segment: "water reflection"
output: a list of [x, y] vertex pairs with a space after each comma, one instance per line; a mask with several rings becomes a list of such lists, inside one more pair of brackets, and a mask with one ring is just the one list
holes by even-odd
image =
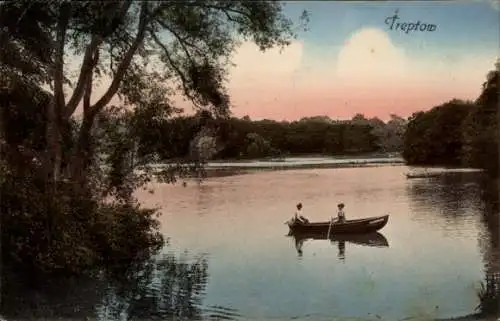
[[234, 319], [238, 314], [234, 311], [219, 307], [203, 308], [202, 302], [205, 295], [208, 278], [208, 260], [203, 256], [188, 259], [188, 254], [183, 255], [178, 258], [170, 254], [165, 254], [160, 257], [149, 261], [121, 276], [111, 276], [105, 280], [77, 280], [59, 279], [55, 281], [47, 281], [35, 288], [24, 285], [18, 280], [6, 277], [3, 281], [1, 309], [0, 314], [8, 320], [19, 320], [26, 319], [39, 320], [56, 317], [70, 318], [84, 320], [90, 318], [100, 320], [135, 320], [139, 319], [184, 320], [197, 320], [209, 318], [224, 319]]
[[415, 180], [408, 183], [407, 188], [410, 198], [414, 204], [413, 208], [418, 209], [437, 207], [437, 211], [414, 211], [417, 215], [422, 216], [437, 212], [445, 219], [444, 223], [448, 225], [452, 223], [457, 224], [461, 221], [472, 221], [470, 208], [476, 208], [481, 215], [480, 220], [483, 228], [477, 237], [483, 257], [485, 274], [477, 293], [479, 301], [476, 314], [472, 314], [466, 317], [485, 317], [500, 316], [500, 230], [499, 181], [492, 180], [482, 175], [470, 172], [461, 172], [420, 180]]
[[481, 288], [478, 293], [480, 302], [477, 308], [481, 316], [500, 316], [500, 193], [499, 180], [490, 180], [484, 179], [480, 181], [481, 191], [481, 196], [484, 206], [482, 221], [488, 231], [487, 235], [483, 235], [483, 240], [479, 242], [483, 248], [485, 268], [485, 280], [481, 283]]
[[202, 257], [197, 258], [193, 263], [187, 263], [185, 256], [178, 259], [172, 255], [165, 255], [158, 260], [152, 260], [142, 268], [116, 282], [111, 283], [107, 288], [101, 304], [97, 307], [100, 320], [120, 319], [125, 315], [126, 319], [143, 318], [153, 318], [164, 319], [170, 317], [193, 320], [201, 319], [201, 305], [208, 278], [208, 264], [206, 258]]
[[471, 207], [476, 207], [480, 204], [472, 204], [475, 200], [479, 200], [480, 189], [478, 187], [478, 173], [472, 172], [455, 172], [444, 175], [420, 180], [413, 180], [407, 181], [407, 191], [414, 204], [413, 208], [428, 208], [436, 205], [440, 206], [439, 211], [447, 220], [447, 222], [454, 222], [461, 217], [468, 216], [470, 212], [466, 211]]
[[[346, 243], [350, 243], [363, 246], [376, 247], [389, 247], [389, 244], [385, 236], [381, 233], [375, 232], [376, 233], [362, 234], [341, 234], [330, 236], [329, 239], [332, 244], [337, 244], [338, 250], [338, 258], [341, 260], [345, 260], [345, 255]], [[287, 236], [293, 238], [299, 258], [303, 256], [303, 246], [306, 241], [311, 240], [327, 240], [327, 235], [323, 233], [312, 233], [296, 232], [294, 233], [290, 231]]]
[[[381, 168], [261, 172], [247, 175], [211, 179], [200, 186], [191, 183], [185, 186], [158, 185], [154, 195], [144, 192], [141, 198], [163, 207], [162, 232], [172, 237], [168, 250], [182, 251], [186, 247], [198, 253], [210, 253], [210, 257], [171, 256], [163, 266], [152, 262], [144, 268], [118, 280], [65, 282], [39, 289], [35, 293], [21, 289], [19, 284], [8, 279], [3, 289], [3, 310], [6, 320], [57, 320], [63, 318], [77, 320], [137, 320], [234, 319], [283, 321], [292, 319], [325, 320], [379, 319], [384, 320], [429, 320], [439, 317], [455, 317], [473, 312], [478, 303], [483, 314], [495, 315], [498, 301], [496, 280], [493, 276], [498, 253], [498, 217], [495, 191], [481, 186], [478, 180], [465, 175], [435, 180], [406, 180], [402, 174], [404, 168]], [[283, 217], [297, 201], [307, 199], [307, 216], [314, 221], [324, 220], [339, 199], [348, 204], [352, 215], [391, 210], [393, 221], [382, 231], [390, 241], [390, 252], [371, 246], [389, 247], [387, 239], [378, 237], [363, 240], [335, 238], [332, 244], [320, 235], [293, 235], [288, 239], [284, 238]], [[479, 279], [484, 281], [484, 291], [476, 295]], [[309, 260], [297, 260], [298, 249]], [[477, 243], [479, 232], [482, 245], [479, 254]], [[269, 193], [269, 186], [280, 186]], [[333, 255], [346, 260], [340, 263]], [[209, 273], [210, 285], [205, 287]], [[483, 267], [492, 272], [482, 273]]]

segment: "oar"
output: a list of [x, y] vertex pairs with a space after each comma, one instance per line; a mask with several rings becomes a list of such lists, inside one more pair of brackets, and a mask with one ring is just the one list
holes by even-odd
[[330, 219], [330, 222], [328, 231], [327, 236], [327, 240], [329, 240], [330, 233], [332, 224], [333, 223], [333, 219]]

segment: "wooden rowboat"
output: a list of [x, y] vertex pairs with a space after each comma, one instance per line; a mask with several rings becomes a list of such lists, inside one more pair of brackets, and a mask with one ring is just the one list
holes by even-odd
[[307, 232], [319, 234], [323, 233], [326, 235], [329, 229], [331, 235], [340, 234], [363, 234], [376, 232], [381, 229], [387, 224], [390, 215], [386, 215], [382, 216], [360, 219], [347, 220], [343, 223], [333, 223], [330, 228], [330, 221], [323, 222], [303, 223], [296, 220], [287, 223], [291, 233], [303, 233]]

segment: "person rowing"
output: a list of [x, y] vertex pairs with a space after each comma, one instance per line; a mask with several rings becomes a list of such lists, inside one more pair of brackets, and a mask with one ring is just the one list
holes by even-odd
[[342, 203], [340, 203], [337, 205], [338, 209], [337, 218], [332, 217], [330, 221], [330, 222], [327, 234], [327, 238], [329, 239], [331, 234], [330, 235], [332, 225], [334, 224], [338, 224], [345, 223], [345, 214], [344, 209], [345, 205]]
[[345, 214], [344, 210], [345, 206], [343, 203], [340, 203], [336, 206], [338, 207], [338, 211], [337, 216], [336, 218], [332, 218], [332, 222], [335, 223], [345, 223], [346, 219], [345, 218]]
[[340, 223], [345, 223], [346, 219], [345, 216], [344, 208], [346, 206], [342, 203], [338, 204], [337, 222]]

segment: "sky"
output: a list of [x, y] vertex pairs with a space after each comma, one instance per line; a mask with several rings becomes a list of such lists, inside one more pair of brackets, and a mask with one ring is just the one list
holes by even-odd
[[[309, 31], [299, 33], [298, 39], [282, 52], [273, 49], [263, 53], [252, 43], [244, 43], [235, 53], [233, 62], [238, 65], [231, 70], [228, 86], [234, 106], [233, 113], [239, 117], [247, 115], [254, 119], [293, 120], [316, 115], [325, 115], [335, 119], [345, 119], [362, 112], [366, 116], [387, 119], [391, 113], [407, 117], [416, 111], [429, 109], [454, 98], [465, 99], [476, 99], [479, 94], [487, 72], [493, 68], [500, 51], [500, 3], [492, 0], [463, 1], [386, 1], [348, 1], [286, 2], [285, 13], [295, 19], [304, 9], [310, 13]], [[400, 31], [386, 23], [387, 18], [394, 16], [397, 9], [399, 18], [396, 22], [435, 24], [435, 31]]]
[[[245, 42], [234, 52], [232, 60], [235, 65], [230, 70], [227, 84], [233, 107], [232, 114], [238, 117], [249, 116], [254, 119], [296, 120], [304, 117], [327, 116], [333, 119], [349, 119], [358, 113], [387, 120], [393, 114], [406, 117], [417, 111], [430, 109], [454, 98], [472, 100], [478, 97], [487, 73], [494, 68], [495, 62], [500, 55], [500, 0], [429, 1], [290, 1], [285, 3], [285, 14], [296, 21], [304, 10], [308, 11], [310, 19], [307, 32], [299, 28], [297, 39], [282, 51], [277, 48], [261, 52], [252, 42]], [[435, 25], [434, 31], [402, 30], [410, 24]], [[191, 104], [181, 99], [175, 99], [179, 107], [192, 112]], [[391, 19], [397, 12], [398, 18], [391, 27]], [[104, 87], [94, 93], [104, 92]], [[116, 96], [111, 103], [116, 103]]]

